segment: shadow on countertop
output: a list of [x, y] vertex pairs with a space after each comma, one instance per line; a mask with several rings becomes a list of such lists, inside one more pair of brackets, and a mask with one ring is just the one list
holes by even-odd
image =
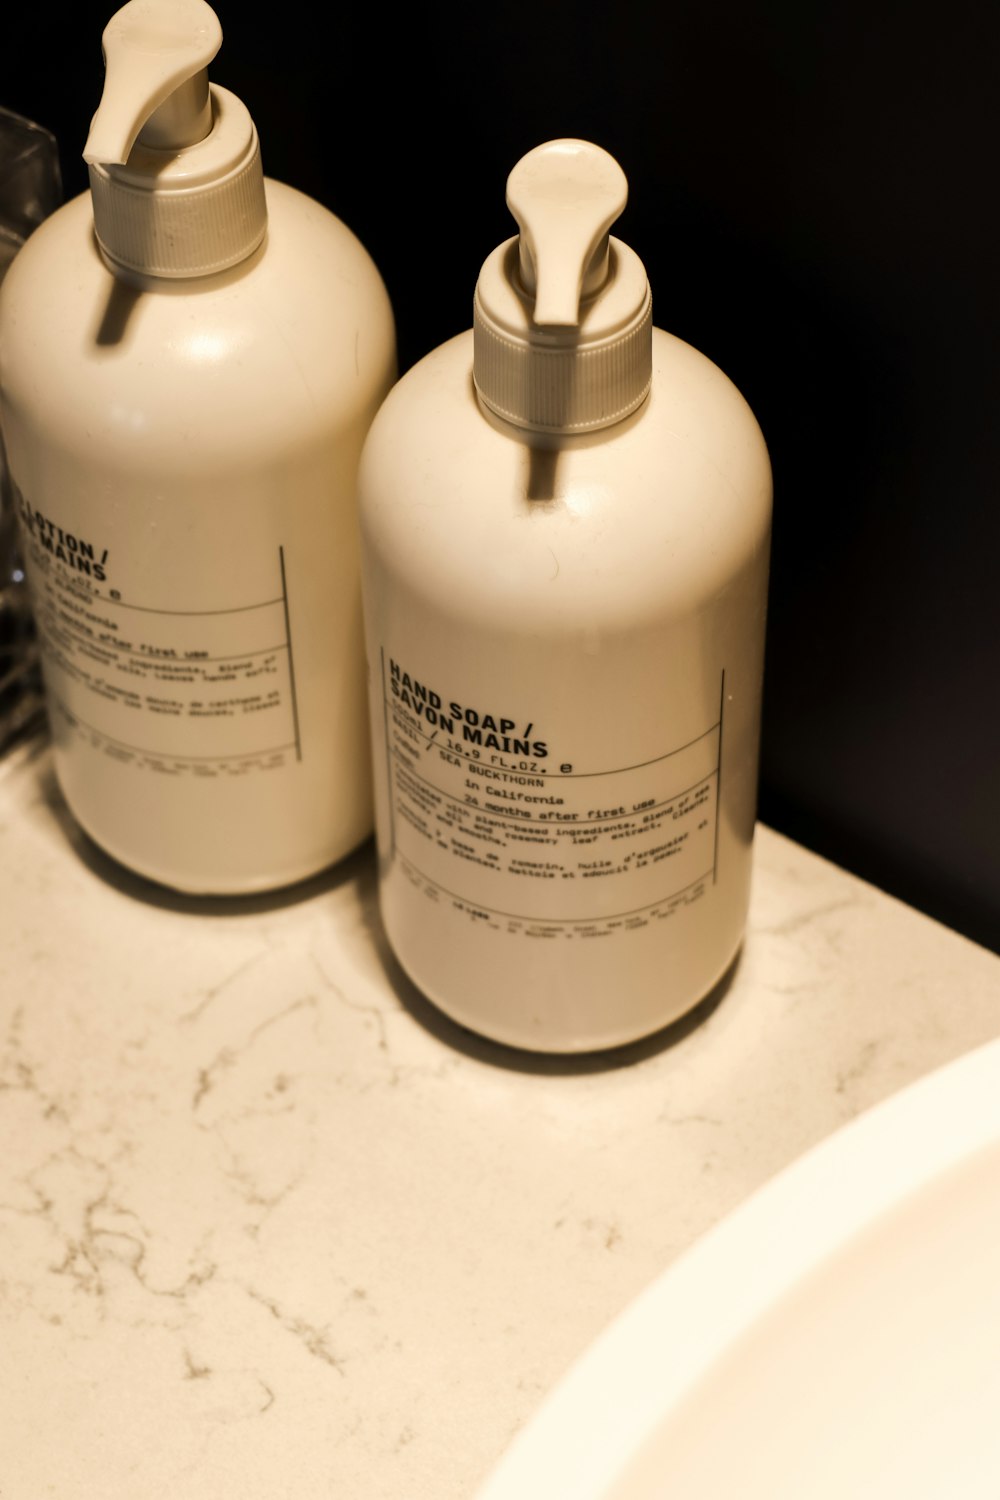
[[742, 948], [712, 990], [689, 1012], [646, 1038], [621, 1046], [575, 1054], [554, 1054], [535, 1052], [490, 1040], [453, 1021], [417, 988], [394, 956], [378, 912], [375, 868], [371, 863], [361, 876], [368, 890], [364, 902], [364, 918], [385, 979], [401, 1006], [426, 1030], [444, 1044], [470, 1058], [499, 1069], [541, 1076], [565, 1076], [604, 1073], [634, 1066], [681, 1043], [708, 1020], [730, 990], [742, 958]]
[[55, 820], [71, 854], [97, 878], [126, 897], [173, 912], [194, 917], [243, 917], [280, 911], [354, 885], [357, 889], [363, 924], [387, 986], [402, 1008], [426, 1031], [454, 1051], [492, 1067], [535, 1076], [566, 1076], [604, 1073], [634, 1066], [681, 1043], [708, 1020], [727, 995], [740, 965], [742, 949], [713, 988], [691, 1011], [648, 1037], [617, 1047], [576, 1054], [547, 1054], [491, 1041], [451, 1019], [425, 996], [410, 979], [393, 953], [379, 915], [374, 840], [369, 839], [337, 864], [311, 878], [280, 889], [241, 896], [188, 895], [138, 875], [106, 853], [77, 823], [61, 794], [45, 741], [39, 741], [35, 755], [39, 797]]
[[57, 823], [71, 853], [92, 873], [105, 883], [129, 898], [167, 910], [197, 917], [243, 917], [282, 910], [316, 898], [356, 881], [373, 859], [373, 841], [369, 839], [338, 863], [312, 877], [281, 888], [244, 895], [227, 896], [187, 894], [139, 875], [112, 857], [80, 827], [65, 802], [49, 757], [40, 757], [48, 742], [39, 746], [38, 786], [41, 799]]

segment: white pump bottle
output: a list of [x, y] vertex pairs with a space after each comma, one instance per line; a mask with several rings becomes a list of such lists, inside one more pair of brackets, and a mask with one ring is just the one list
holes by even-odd
[[742, 396], [708, 359], [652, 324], [648, 279], [636, 255], [607, 232], [626, 204], [625, 175], [608, 153], [587, 142], [560, 139], [531, 151], [510, 174], [507, 200], [521, 231], [487, 258], [476, 289], [473, 330], [444, 344], [407, 373], [384, 402], [366, 441], [360, 469], [363, 586], [373, 735], [381, 913], [390, 943], [415, 985], [459, 1023], [502, 1042], [539, 1051], [572, 1052], [616, 1046], [654, 1032], [696, 1005], [726, 971], [741, 945], [747, 911], [755, 814], [771, 503], [771, 471], [762, 435]]
[[367, 252], [337, 218], [301, 192], [263, 177], [257, 132], [243, 103], [208, 80], [207, 67], [222, 42], [219, 20], [204, 0], [130, 0], [105, 29], [106, 86], [85, 148], [92, 188], [57, 212], [24, 244], [4, 281], [0, 306], [0, 407], [42, 657], [58, 779], [77, 821], [107, 852], [147, 877], [191, 893], [243, 893], [297, 882], [341, 858], [369, 835], [372, 816], [357, 547], [355, 474], [365, 432], [396, 374], [394, 322], [385, 288]]

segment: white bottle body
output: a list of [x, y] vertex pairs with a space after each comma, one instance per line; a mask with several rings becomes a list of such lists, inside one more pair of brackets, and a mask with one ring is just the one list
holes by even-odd
[[372, 722], [381, 911], [390, 943], [415, 984], [455, 1020], [501, 1042], [537, 1050], [573, 1052], [619, 1045], [654, 1032], [696, 1005], [730, 966], [743, 938], [748, 903], [756, 796], [771, 503], [770, 465], [758, 425], [736, 389], [705, 357], [666, 333], [654, 330], [652, 394], [633, 417], [584, 437], [545, 440], [486, 415], [472, 388], [472, 335], [451, 340], [408, 373], [385, 402], [366, 442], [359, 478], [363, 584]]
[[242, 893], [305, 879], [346, 854], [371, 833], [371, 803], [357, 548], [355, 473], [365, 433], [395, 374], [395, 334], [387, 293], [369, 256], [348, 229], [318, 203], [282, 184], [267, 182], [268, 236], [253, 256], [218, 275], [175, 281], [114, 274], [95, 243], [88, 194], [63, 207], [29, 240], [5, 279], [0, 320], [0, 377], [3, 429], [21, 512], [22, 540], [40, 642], [58, 779], [78, 823], [109, 853], [148, 878], [193, 893]]

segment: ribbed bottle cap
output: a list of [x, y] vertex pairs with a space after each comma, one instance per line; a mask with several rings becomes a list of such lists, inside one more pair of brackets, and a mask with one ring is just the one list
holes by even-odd
[[90, 163], [90, 180], [96, 236], [106, 256], [120, 266], [150, 275], [177, 278], [212, 274], [240, 262], [255, 250], [265, 235], [267, 219], [262, 162], [256, 130], [244, 104], [229, 91], [213, 85], [210, 92], [214, 127], [203, 140], [174, 152], [136, 144], [124, 165]]
[[595, 430], [622, 420], [640, 405], [650, 390], [652, 363], [652, 312], [648, 280], [639, 257], [607, 232], [624, 207], [628, 185], [616, 161], [600, 148], [582, 140], [558, 140], [539, 147], [520, 161], [508, 178], [507, 201], [520, 226], [521, 234], [498, 247], [482, 266], [474, 301], [474, 381], [480, 398], [489, 409], [516, 426], [555, 433]]
[[242, 261], [263, 241], [267, 220], [263, 173], [256, 130], [244, 104], [225, 89], [210, 87], [207, 68], [223, 41], [218, 17], [205, 0], [129, 0], [107, 24], [102, 37], [106, 68], [104, 91], [82, 155], [89, 164], [95, 227], [101, 250], [114, 264], [149, 275], [176, 278], [209, 275]]

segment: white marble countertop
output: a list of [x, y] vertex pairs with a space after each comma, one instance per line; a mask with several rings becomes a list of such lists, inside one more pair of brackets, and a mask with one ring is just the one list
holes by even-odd
[[568, 1365], [620, 1309], [702, 1232], [781, 1167], [856, 1113], [940, 1064], [1000, 1033], [1000, 959], [764, 828], [758, 834], [750, 934], [733, 982], [716, 1005], [650, 1043], [590, 1062], [533, 1059], [472, 1038], [435, 1013], [398, 972], [379, 933], [371, 848], [290, 896], [214, 903], [170, 896], [119, 870], [76, 831], [57, 793], [44, 738], [0, 763], [0, 1141], [0, 1492], [5, 1500], [469, 1500], [511, 1437]]

